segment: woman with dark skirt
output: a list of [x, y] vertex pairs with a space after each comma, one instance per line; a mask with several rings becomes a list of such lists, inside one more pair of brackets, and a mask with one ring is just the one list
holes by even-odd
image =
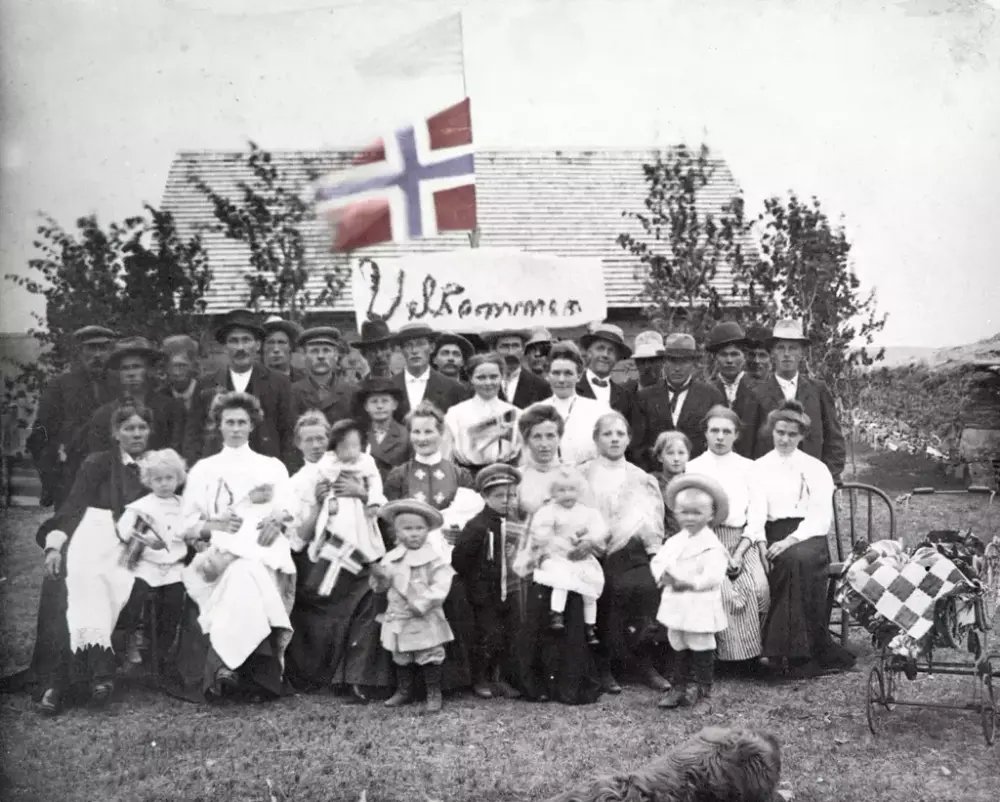
[[[114, 524], [128, 505], [148, 493], [141, 483], [137, 461], [146, 450], [154, 416], [148, 408], [138, 403], [121, 403], [109, 417], [113, 449], [89, 455], [77, 472], [73, 487], [55, 515], [40, 527], [36, 539], [45, 552], [45, 572], [39, 608], [36, 645], [27, 678], [40, 691], [39, 708], [44, 715], [56, 715], [66, 706], [89, 700], [93, 706], [107, 705], [113, 693], [117, 662], [110, 638], [131, 594], [135, 580], [116, 564], [122, 549]], [[102, 589], [104, 575], [112, 576], [100, 599], [91, 595], [95, 588]]]
[[310, 561], [307, 548], [313, 540], [321, 504], [325, 504], [332, 486], [324, 477], [321, 462], [330, 444], [330, 426], [323, 412], [309, 411], [299, 417], [295, 430], [295, 441], [305, 460], [305, 465], [290, 479], [298, 505], [294, 530], [289, 537], [298, 573], [295, 603], [291, 615], [293, 634], [286, 655], [286, 675], [293, 688], [306, 691], [328, 688], [347, 688], [355, 701], [367, 702], [374, 696], [384, 696], [393, 684], [390, 654], [380, 647], [380, 625], [375, 618], [380, 611], [380, 598], [369, 587], [369, 565], [341, 565], [330, 589], [323, 586], [329, 572], [337, 568], [328, 560]]
[[[564, 631], [556, 632], [549, 630], [552, 588], [532, 582], [529, 574], [524, 576], [517, 603], [519, 621], [513, 637], [514, 683], [526, 700], [540, 702], [555, 701], [570, 705], [594, 703], [601, 694], [600, 674], [593, 650], [587, 644], [582, 597], [574, 592], [568, 594], [564, 615]], [[559, 459], [560, 444], [565, 432], [563, 419], [552, 405], [542, 402], [523, 410], [518, 422], [524, 448], [521, 471], [520, 506], [528, 520], [546, 502], [553, 472], [562, 465]]]
[[767, 518], [765, 530], [769, 571], [770, 608], [762, 630], [762, 655], [771, 666], [786, 669], [788, 675], [801, 678], [814, 677], [827, 670], [843, 670], [854, 666], [855, 657], [834, 641], [829, 632], [826, 605], [830, 559], [827, 536], [832, 524], [834, 480], [824, 463], [800, 451], [798, 447], [812, 423], [799, 401], [789, 400], [768, 415], [767, 423], [775, 448], [754, 462], [754, 473], [766, 498]]
[[[470, 472], [441, 455], [445, 437], [444, 415], [430, 402], [422, 402], [407, 415], [406, 421], [413, 457], [391, 471], [385, 482], [384, 493], [389, 501], [412, 498], [422, 501], [440, 511], [445, 511], [455, 500], [460, 488], [475, 492]], [[447, 656], [443, 666], [443, 689], [447, 691], [468, 688], [472, 682], [470, 651], [473, 641], [473, 612], [466, 598], [463, 583], [456, 577], [444, 605], [444, 611], [455, 637], [446, 647]]]

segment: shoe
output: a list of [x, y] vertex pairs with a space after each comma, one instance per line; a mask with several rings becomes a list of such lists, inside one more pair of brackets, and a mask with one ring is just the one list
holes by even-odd
[[713, 710], [711, 699], [711, 686], [698, 685], [692, 707], [692, 715], [709, 715]]
[[423, 667], [424, 678], [426, 690], [426, 695], [425, 712], [431, 714], [440, 712], [442, 708], [442, 692], [441, 688], [442, 678], [442, 666], [439, 664], [428, 664]]
[[93, 684], [90, 700], [91, 705], [98, 708], [106, 706], [110, 700], [114, 690], [114, 683], [111, 681], [104, 681]]
[[368, 704], [371, 700], [362, 686], [357, 684], [352, 684], [350, 687], [350, 695], [353, 701], [362, 704]]
[[52, 688], [48, 688], [43, 694], [38, 704], [39, 712], [46, 716], [57, 716], [62, 710], [62, 706], [61, 693], [58, 689]]
[[585, 625], [585, 637], [587, 645], [592, 647], [600, 645], [600, 641], [597, 634], [595, 625]]
[[691, 701], [689, 696], [687, 687], [683, 685], [676, 685], [660, 699], [657, 706], [663, 709], [673, 709], [690, 705]]
[[402, 706], [413, 702], [413, 691], [414, 679], [412, 666], [397, 666], [397, 686], [393, 695], [383, 703], [385, 707], [393, 708]]
[[550, 614], [549, 630], [556, 632], [560, 632], [565, 630], [564, 616], [562, 612], [557, 612], [553, 611]]
[[521, 697], [521, 692], [516, 688], [506, 681], [501, 679], [494, 683], [494, 687], [497, 693], [506, 698], [511, 699], [517, 699]]
[[650, 688], [659, 692], [664, 693], [671, 689], [671, 683], [669, 682], [656, 671], [651, 662], [643, 661], [640, 667], [640, 674], [643, 682]]
[[213, 687], [213, 692], [219, 696], [223, 696], [230, 692], [238, 690], [240, 684], [237, 674], [226, 666], [221, 666], [216, 672]]
[[615, 695], [622, 693], [622, 689], [609, 669], [602, 673], [601, 680], [602, 690], [607, 693]]
[[473, 685], [473, 691], [476, 696], [482, 699], [492, 699], [494, 696], [489, 684], [482, 680], [478, 680]]

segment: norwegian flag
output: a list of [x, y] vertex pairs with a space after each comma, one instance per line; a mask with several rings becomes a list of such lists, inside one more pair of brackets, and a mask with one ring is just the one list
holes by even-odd
[[336, 226], [334, 250], [347, 251], [389, 241], [404, 242], [411, 239], [432, 237], [441, 231], [474, 229], [476, 225], [475, 177], [470, 108], [471, 102], [467, 99], [431, 117], [421, 124], [400, 130], [393, 136], [382, 139], [356, 159], [351, 169], [328, 176], [320, 182], [315, 192], [317, 213], [326, 217]]

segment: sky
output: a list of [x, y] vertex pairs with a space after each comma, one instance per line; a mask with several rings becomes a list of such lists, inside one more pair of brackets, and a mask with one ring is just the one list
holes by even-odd
[[[457, 10], [462, 10], [466, 88], [473, 101], [474, 139], [481, 148], [644, 147], [705, 142], [728, 163], [752, 211], [772, 194], [816, 195], [833, 215], [842, 216], [853, 245], [854, 268], [866, 288], [874, 287], [889, 321], [878, 344], [927, 348], [968, 343], [1000, 332], [1000, 42], [1000, 0], [812, 0], [808, 4], [789, 0], [465, 0], [37, 0], [0, 7], [0, 273], [25, 272], [40, 209], [66, 225], [93, 211], [106, 223], [138, 212], [144, 200], [158, 205], [172, 158], [178, 149], [241, 148], [249, 138], [270, 149], [357, 146], [403, 122], [425, 116], [462, 98], [462, 79], [458, 73], [375, 79], [361, 77], [354, 65], [379, 47]], [[21, 331], [31, 325], [32, 299], [5, 281], [0, 292], [0, 331]]]

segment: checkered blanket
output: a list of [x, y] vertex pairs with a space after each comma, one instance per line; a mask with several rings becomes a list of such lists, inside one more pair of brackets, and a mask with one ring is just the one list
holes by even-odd
[[920, 548], [904, 562], [894, 555], [888, 556], [871, 551], [849, 567], [841, 590], [843, 596], [849, 596], [848, 588], [873, 605], [877, 612], [896, 625], [912, 638], [919, 640], [931, 631], [934, 621], [934, 609], [937, 602], [954, 594], [971, 588], [967, 579], [951, 561], [932, 548]]

